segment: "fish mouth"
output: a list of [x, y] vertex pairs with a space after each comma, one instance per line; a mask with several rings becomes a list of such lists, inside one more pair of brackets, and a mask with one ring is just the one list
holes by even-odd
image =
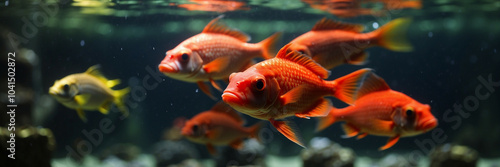
[[54, 88], [50, 88], [49, 90], [49, 94], [53, 96], [57, 96], [58, 94], [58, 93]]
[[241, 102], [241, 97], [236, 94], [236, 93], [229, 91], [228, 92], [227, 90], [223, 92], [222, 96], [222, 100], [228, 104], [231, 105], [242, 105], [240, 104]]
[[163, 64], [163, 63], [158, 66], [160, 67], [158, 67], [160, 72], [165, 73], [176, 73], [180, 70], [178, 68], [169, 64]]
[[426, 131], [430, 130], [434, 128], [438, 125], [437, 120], [434, 118], [430, 119], [428, 119], [422, 122], [420, 128], [420, 130], [422, 130]]

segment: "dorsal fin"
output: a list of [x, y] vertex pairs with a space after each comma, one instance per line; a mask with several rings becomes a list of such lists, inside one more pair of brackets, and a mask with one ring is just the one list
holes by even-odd
[[330, 71], [327, 70], [320, 65], [318, 64], [308, 56], [300, 53], [294, 50], [290, 50], [290, 52], [288, 49], [291, 44], [290, 42], [289, 44], [285, 45], [278, 53], [276, 57], [277, 58], [286, 59], [292, 61], [305, 67], [310, 70], [314, 73], [318, 75], [322, 78], [325, 79], [329, 77]]
[[331, 30], [342, 30], [360, 33], [360, 31], [361, 33], [364, 29], [363, 25], [355, 24], [344, 23], [335, 21], [327, 18], [323, 18], [323, 19], [316, 23], [314, 27], [313, 26], [312, 31]]
[[365, 95], [370, 93], [379, 91], [390, 90], [390, 88], [387, 84], [384, 79], [375, 74], [376, 73], [371, 72], [371, 73], [367, 75], [362, 84], [356, 95], [357, 98], [359, 98]]
[[246, 34], [238, 30], [232, 29], [227, 26], [223, 23], [219, 21], [223, 16], [224, 15], [222, 15], [218, 17], [209, 22], [206, 26], [202, 32], [203, 33], [215, 33], [228, 35], [236, 38], [243, 42], [246, 42], [250, 40], [250, 37]]
[[89, 67], [85, 72], [85, 73], [93, 76], [97, 78], [102, 82], [106, 84], [107, 84], [108, 79], [102, 75], [103, 74], [99, 71], [100, 65], [96, 65]]
[[223, 101], [219, 101], [221, 102], [216, 103], [211, 109], [212, 112], [216, 112], [223, 113], [233, 118], [237, 121], [243, 124], [244, 122], [243, 118], [231, 107], [224, 102]]

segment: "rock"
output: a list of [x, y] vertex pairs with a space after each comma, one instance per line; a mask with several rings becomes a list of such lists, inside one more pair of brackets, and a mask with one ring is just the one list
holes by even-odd
[[303, 167], [353, 167], [356, 156], [352, 149], [348, 148], [344, 148], [337, 144], [332, 142], [328, 139], [323, 137], [316, 137], [311, 140], [309, 149], [304, 149], [301, 153], [301, 157], [303, 161]]
[[254, 139], [249, 139], [244, 142], [243, 146], [240, 150], [236, 150], [230, 147], [225, 147], [222, 152], [222, 155], [216, 159], [216, 167], [237, 166], [256, 166], [263, 167], [267, 166], [264, 159], [266, 155], [265, 146], [258, 141]]
[[[50, 129], [42, 128], [36, 128], [31, 126], [26, 128], [16, 127], [15, 133], [15, 137], [13, 138], [10, 137], [11, 133], [7, 128], [0, 127], [0, 142], [3, 142], [0, 145], [1, 153], [5, 153], [0, 158], [1, 166], [27, 166], [50, 167], [51, 163], [52, 153], [56, 147], [55, 139]], [[7, 156], [12, 153], [7, 148], [14, 148], [15, 151], [13, 157], [16, 159], [12, 159]], [[11, 144], [6, 141], [11, 141], [15, 139], [15, 143]]]
[[383, 158], [378, 162], [378, 166], [385, 167], [415, 167], [419, 165], [417, 164], [419, 163], [410, 161], [404, 156], [397, 154], [389, 154]]
[[434, 148], [429, 155], [430, 159], [430, 167], [446, 167], [450, 166], [457, 167], [475, 167], [478, 161], [479, 156], [477, 151], [473, 149], [469, 148], [465, 146], [450, 144], [445, 144]]
[[136, 159], [140, 154], [141, 153], [140, 148], [132, 144], [116, 144], [107, 149], [102, 152], [100, 158], [102, 160], [106, 159], [111, 156], [113, 156], [125, 161], [129, 162]]
[[178, 164], [172, 165], [167, 166], [169, 167], [202, 167], [202, 163], [201, 165], [197, 160], [193, 159], [187, 159]]
[[194, 148], [192, 144], [181, 140], [179, 141], [171, 141], [167, 140], [156, 144], [155, 145], [153, 149], [153, 153], [156, 160], [156, 166], [162, 166], [162, 167], [173, 164], [178, 164], [187, 159], [194, 159], [198, 158], [198, 151]]

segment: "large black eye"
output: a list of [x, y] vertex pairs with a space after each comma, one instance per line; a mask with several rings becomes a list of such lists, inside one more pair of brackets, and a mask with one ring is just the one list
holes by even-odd
[[198, 125], [194, 125], [193, 127], [192, 125], [192, 129], [193, 133], [196, 133], [197, 132], [199, 128]]
[[66, 85], [63, 85], [63, 91], [65, 92], [69, 92], [69, 88], [70, 88], [68, 84], [64, 84]]
[[189, 57], [190, 56], [186, 53], [183, 53], [181, 56], [181, 57], [183, 61], [187, 61]]
[[406, 112], [406, 116], [409, 117], [413, 117], [414, 115], [414, 111], [411, 109], [407, 109]]
[[255, 81], [255, 88], [259, 91], [260, 91], [264, 90], [265, 86], [264, 80], [263, 79], [259, 79]]

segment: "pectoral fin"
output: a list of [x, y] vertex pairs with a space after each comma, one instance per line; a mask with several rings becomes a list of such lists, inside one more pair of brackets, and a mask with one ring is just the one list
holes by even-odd
[[89, 100], [91, 96], [90, 94], [83, 94], [79, 95], [76, 95], [74, 98], [76, 102], [79, 106], [82, 106], [86, 104]]
[[227, 68], [229, 66], [231, 58], [230, 56], [222, 56], [224, 57], [220, 57], [208, 63], [203, 66], [203, 70], [207, 73], [215, 73], [220, 72]]
[[300, 98], [303, 92], [305, 92], [307, 87], [306, 85], [301, 85], [299, 86], [294, 88], [286, 93], [280, 97], [281, 102], [283, 106], [288, 104], [297, 102]]
[[87, 122], [86, 116], [85, 115], [85, 111], [84, 113], [83, 109], [79, 108], [77, 109], [76, 110], [78, 115], [82, 121]]
[[400, 137], [400, 136], [398, 133], [397, 135], [390, 138], [389, 139], [387, 143], [383, 146], [378, 149], [380, 150], [385, 150], [391, 147], [395, 144], [396, 144]]
[[296, 116], [301, 118], [305, 118], [309, 119], [309, 117], [323, 117], [328, 115], [330, 110], [331, 110], [333, 105], [332, 105], [330, 101], [323, 98], [319, 100], [313, 108], [312, 110], [306, 112], [300, 113], [295, 114]]
[[198, 81], [200, 82], [197, 82], [199, 88], [207, 95], [208, 95], [211, 99], [216, 100], [218, 99], [214, 96], [212, 94], [209, 87], [204, 83], [202, 81]]
[[223, 91], [218, 83], [211, 78], [209, 78], [209, 80], [213, 87], [222, 92]]

